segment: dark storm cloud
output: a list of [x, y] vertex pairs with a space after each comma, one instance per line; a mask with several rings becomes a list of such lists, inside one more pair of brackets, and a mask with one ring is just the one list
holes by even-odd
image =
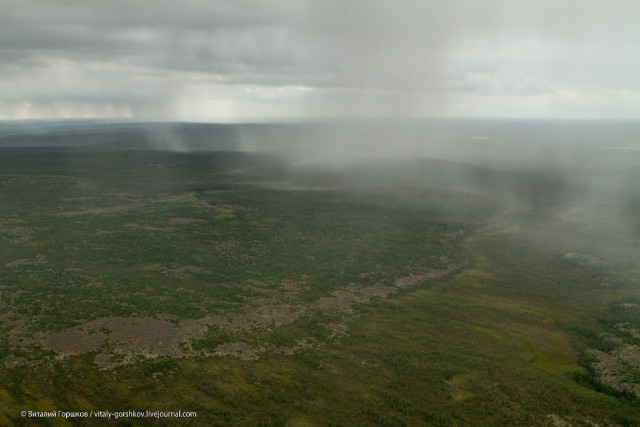
[[626, 114], [637, 112], [640, 105], [640, 62], [633, 53], [640, 39], [636, 24], [640, 9], [636, 2], [620, 0], [609, 4], [590, 0], [542, 1], [495, 0], [485, 1], [450, 0], [414, 1], [351, 0], [347, 1], [246, 0], [226, 1], [72, 1], [0, 0], [0, 116], [9, 117], [17, 110], [36, 116], [39, 108], [46, 105], [45, 114], [57, 108], [73, 115], [72, 106], [98, 108], [105, 105], [139, 116], [185, 117], [191, 115], [205, 117], [322, 115], [349, 111], [357, 115], [481, 114], [479, 104], [488, 115], [517, 111], [520, 115], [548, 113], [571, 115], [577, 105], [595, 115], [613, 103], [627, 102]]
[[246, 63], [257, 68], [281, 63], [284, 57], [290, 58], [296, 46], [288, 38], [287, 29], [291, 20], [297, 21], [283, 2], [278, 9], [240, 1], [228, 2], [192, 2], [158, 1], [153, 3], [116, 1], [104, 2], [57, 2], [19, 1], [9, 5], [9, 12], [0, 17], [0, 36], [3, 57], [15, 60], [33, 57], [59, 57], [76, 60], [95, 60], [125, 62], [164, 68], [214, 72], [228, 70], [234, 71], [232, 64]]

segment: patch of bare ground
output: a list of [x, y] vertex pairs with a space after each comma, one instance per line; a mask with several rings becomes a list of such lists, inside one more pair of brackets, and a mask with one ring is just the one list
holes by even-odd
[[420, 274], [397, 278], [394, 285], [400, 288], [413, 287], [425, 281], [431, 280], [443, 277], [463, 268], [468, 265], [468, 260], [465, 259], [462, 263], [452, 265], [444, 269], [429, 269]]
[[11, 226], [17, 224], [21, 224], [25, 223], [25, 220], [20, 218], [8, 218], [6, 219], [0, 219], [0, 226]]
[[319, 301], [312, 305], [312, 308], [316, 309], [325, 310], [334, 309], [343, 311], [350, 310], [353, 305], [364, 302], [368, 300], [356, 291], [338, 290], [332, 293], [332, 296], [326, 297], [322, 297]]
[[241, 313], [231, 313], [207, 317], [193, 321], [184, 321], [201, 325], [213, 325], [229, 331], [238, 331], [249, 330], [253, 328], [262, 328], [277, 327], [289, 324], [302, 316], [307, 311], [303, 308], [285, 304], [278, 304], [272, 303], [259, 306]]
[[21, 259], [10, 262], [4, 265], [7, 268], [14, 268], [22, 266], [35, 266], [47, 264], [46, 255], [37, 255], [35, 259], [29, 260], [31, 259]]
[[13, 349], [23, 349], [32, 345], [35, 343], [34, 337], [27, 329], [27, 321], [24, 319], [12, 319], [11, 315], [7, 314], [0, 317], [7, 325], [13, 323], [13, 328], [7, 335], [7, 339], [9, 346]]
[[[189, 325], [177, 325], [167, 320], [156, 319], [148, 317], [140, 318], [108, 317], [99, 319], [85, 324], [79, 329], [70, 329], [52, 333], [39, 335], [40, 343], [45, 347], [61, 355], [84, 354], [108, 348], [110, 351], [103, 351], [96, 356], [95, 363], [102, 368], [112, 367], [118, 364], [123, 364], [133, 360], [134, 356], [153, 357], [161, 356], [184, 357], [194, 355], [193, 351], [180, 344], [202, 335], [204, 331]], [[114, 354], [126, 357], [113, 358]]]
[[264, 349], [261, 348], [255, 349], [245, 342], [232, 342], [226, 343], [217, 346], [213, 354], [219, 356], [232, 356], [237, 357], [243, 360], [253, 360], [257, 359], [260, 353], [264, 352]]
[[243, 290], [261, 295], [248, 300], [250, 307], [241, 312], [208, 316], [204, 318], [192, 321], [187, 321], [183, 323], [193, 323], [205, 326], [213, 325], [226, 330], [237, 332], [249, 330], [255, 328], [267, 328], [283, 326], [293, 322], [305, 314], [306, 310], [297, 298], [300, 288], [306, 284], [302, 282], [283, 281], [279, 286], [259, 281], [251, 280], [244, 284], [235, 286]]
[[[402, 289], [453, 273], [467, 265], [465, 261], [442, 269], [430, 269], [419, 274], [397, 278], [392, 286], [375, 285], [359, 287], [354, 284], [346, 288], [335, 291], [329, 296], [321, 298], [314, 304], [304, 307], [298, 296], [300, 290], [308, 285], [303, 281], [286, 281], [278, 284], [252, 281], [237, 286], [260, 295], [249, 300], [244, 311], [212, 315], [198, 319], [178, 321], [172, 316], [167, 314], [140, 318], [118, 317], [105, 317], [86, 323], [79, 327], [56, 332], [36, 334], [37, 342], [61, 356], [97, 352], [95, 362], [101, 369], [131, 363], [139, 356], [146, 357], [168, 356], [173, 357], [188, 357], [197, 355], [216, 356], [230, 355], [247, 360], [255, 359], [265, 352], [290, 354], [303, 348], [316, 345], [311, 338], [299, 340], [297, 344], [291, 347], [272, 346], [255, 348], [245, 342], [232, 342], [224, 343], [211, 350], [196, 351], [191, 348], [191, 342], [205, 336], [210, 325], [232, 332], [250, 332], [257, 329], [271, 329], [290, 324], [306, 315], [309, 310], [335, 310], [350, 313], [354, 305], [369, 302], [372, 298], [388, 296]], [[340, 337], [347, 333], [347, 323], [353, 318], [345, 316], [340, 323], [330, 323], [325, 325], [331, 332], [331, 337]], [[13, 344], [24, 348], [24, 343], [14, 342]]]
[[336, 337], [345, 336], [347, 333], [348, 326], [341, 324], [331, 323], [327, 325], [327, 326], [331, 332], [331, 337]]
[[602, 261], [598, 258], [592, 255], [588, 254], [580, 253], [575, 253], [571, 252], [563, 255], [562, 258], [579, 264], [592, 265], [601, 265]]
[[619, 323], [614, 326], [617, 330], [625, 334], [627, 334], [636, 339], [640, 339], [640, 329], [636, 328], [629, 323], [627, 322], [623, 322], [625, 323]]
[[640, 309], [640, 305], [639, 305], [635, 303], [626, 302], [620, 304], [621, 307], [627, 309], [633, 309], [637, 310]]
[[640, 373], [640, 347], [633, 345], [626, 345], [609, 352], [605, 352], [597, 350], [591, 350], [590, 353], [595, 359], [593, 366], [597, 373], [600, 382], [616, 390], [631, 393], [640, 398], [640, 384], [636, 379]]
[[[76, 184], [75, 184], [77, 188], [85, 190], [88, 189], [95, 189], [96, 185], [91, 181], [86, 179], [77, 179]], [[92, 198], [86, 197], [90, 200]]]
[[175, 320], [175, 316], [168, 313], [156, 313], [154, 316], [155, 319], [166, 321], [171, 321]]
[[195, 331], [185, 327], [181, 328], [171, 322], [148, 317], [138, 318], [111, 317], [97, 320], [86, 325], [85, 330], [93, 329], [97, 330], [96, 335], [100, 334], [115, 347], [123, 347], [130, 348], [136, 351], [143, 351], [151, 354], [180, 356], [184, 353], [177, 345], [181, 342], [188, 340]]
[[9, 368], [12, 368], [28, 364], [28, 360], [27, 359], [23, 357], [19, 357], [12, 354], [9, 355], [5, 357], [5, 366]]
[[101, 369], [108, 369], [117, 366], [118, 364], [113, 355], [108, 352], [104, 351], [95, 356], [94, 363]]
[[426, 281], [436, 279], [452, 273], [468, 265], [468, 261], [466, 260], [461, 263], [452, 265], [444, 269], [428, 269], [422, 273], [398, 278], [394, 282], [394, 286], [385, 286], [375, 285], [363, 287], [352, 286], [350, 288], [334, 291], [331, 296], [321, 298], [311, 307], [316, 309], [325, 310], [331, 309], [342, 311], [350, 311], [355, 304], [366, 303], [370, 301], [373, 297], [385, 297], [394, 293], [400, 289], [414, 287]]
[[45, 346], [58, 353], [67, 354], [83, 354], [95, 351], [100, 348], [104, 340], [102, 336], [98, 335], [88, 335], [85, 331], [73, 329], [75, 330], [67, 330], [54, 333], [45, 336], [43, 341]]
[[8, 241], [13, 244], [20, 244], [32, 240], [32, 235], [36, 232], [33, 228], [20, 225], [14, 225], [22, 223], [22, 221], [18, 222], [18, 221], [13, 222], [8, 220], [3, 223], [7, 225], [12, 225], [12, 227], [4, 230], [4, 233], [8, 235], [8, 237], [3, 237], [3, 239]]
[[297, 351], [304, 349], [313, 347], [317, 344], [313, 338], [304, 338], [297, 341], [295, 345], [291, 346], [276, 346], [271, 349], [270, 352], [276, 354], [292, 355]]
[[[549, 414], [541, 425], [546, 425], [554, 427], [568, 427], [577, 426], [594, 427], [598, 427], [602, 425], [597, 422], [589, 417], [576, 417], [562, 416], [555, 414]], [[606, 425], [612, 425], [607, 423]]]

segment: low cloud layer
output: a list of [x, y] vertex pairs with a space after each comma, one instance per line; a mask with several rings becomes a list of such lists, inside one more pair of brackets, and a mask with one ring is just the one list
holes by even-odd
[[504, 0], [478, 1], [307, 1], [281, 0], [266, 2], [256, 0], [232, 1], [76, 1], [0, 0], [0, 119], [92, 117], [131, 117], [139, 119], [234, 120], [265, 118], [389, 116], [396, 117], [435, 116], [572, 117], [637, 118], [640, 111], [640, 59], [634, 54], [640, 38], [637, 22], [640, 5], [633, 1], [604, 2], [583, 0], [547, 1]]

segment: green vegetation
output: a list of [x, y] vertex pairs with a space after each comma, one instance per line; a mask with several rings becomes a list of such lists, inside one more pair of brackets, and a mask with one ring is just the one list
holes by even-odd
[[[301, 189], [296, 174], [274, 157], [236, 153], [188, 153], [5, 148], [0, 159], [0, 313], [0, 359], [0, 425], [72, 425], [65, 420], [23, 419], [19, 410], [169, 410], [198, 411], [197, 419], [179, 421], [187, 425], [563, 425], [640, 425], [640, 404], [636, 392], [640, 374], [630, 349], [640, 347], [640, 299], [635, 240], [609, 235], [552, 212], [501, 215], [495, 199], [459, 191], [418, 188]], [[177, 421], [125, 420], [120, 425], [175, 425]], [[622, 365], [623, 381], [612, 381], [612, 360]], [[95, 425], [95, 420], [77, 420], [72, 424]]]

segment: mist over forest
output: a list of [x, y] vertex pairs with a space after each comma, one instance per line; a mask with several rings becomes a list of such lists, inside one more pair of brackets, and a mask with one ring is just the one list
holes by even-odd
[[639, 1], [531, 0], [274, 0], [53, 2], [41, 0], [0, 0], [0, 425], [97, 425], [101, 420], [120, 425], [286, 426], [307, 425], [402, 427], [407, 426], [640, 426], [640, 71]]
[[381, 188], [389, 190], [426, 189], [479, 193], [513, 209], [567, 215], [622, 233], [637, 234], [640, 226], [633, 216], [640, 202], [640, 147], [637, 136], [640, 132], [640, 123], [629, 121], [456, 119], [402, 120], [382, 119], [284, 123], [222, 124], [100, 121], [12, 122], [0, 125], [0, 147], [72, 147], [83, 150], [147, 150], [192, 154], [223, 151], [265, 155], [267, 159], [278, 159], [290, 185], [313, 188]]

